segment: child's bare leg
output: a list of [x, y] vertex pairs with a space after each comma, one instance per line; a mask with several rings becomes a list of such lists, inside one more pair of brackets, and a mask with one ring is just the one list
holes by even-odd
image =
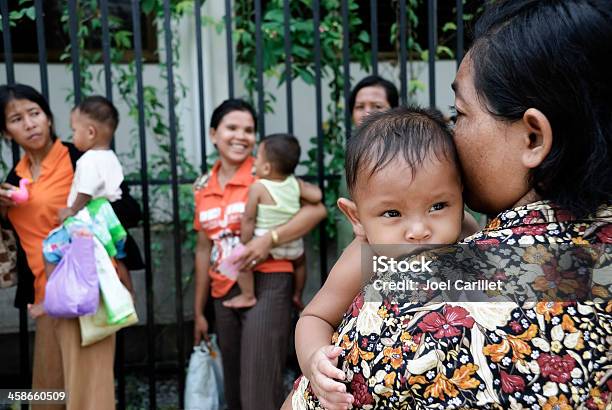
[[252, 271], [241, 271], [238, 276], [237, 281], [242, 293], [234, 297], [223, 302], [223, 306], [231, 308], [248, 308], [254, 306], [257, 302], [254, 290], [254, 276]]
[[302, 299], [302, 295], [305, 284], [306, 278], [306, 263], [305, 254], [302, 254], [299, 258], [293, 261], [294, 273], [294, 290], [293, 294], [292, 301], [295, 307], [299, 310], [303, 310], [304, 306]]
[[121, 260], [116, 260], [117, 266], [117, 273], [119, 278], [121, 282], [131, 294], [133, 299], [135, 300], [135, 295], [132, 281], [130, 272], [125, 265]]
[[283, 403], [280, 409], [281, 410], [292, 410], [292, 398], [294, 391], [292, 390], [289, 394], [286, 399]]

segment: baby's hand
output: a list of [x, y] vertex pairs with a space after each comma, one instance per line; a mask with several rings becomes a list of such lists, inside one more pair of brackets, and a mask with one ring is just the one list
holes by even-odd
[[333, 379], [345, 380], [346, 376], [341, 370], [336, 367], [338, 363], [338, 357], [343, 349], [332, 345], [328, 345], [321, 348], [312, 355], [310, 361], [310, 376], [309, 380], [313, 391], [324, 408], [328, 410], [339, 410], [348, 409], [355, 399], [351, 394], [346, 393], [346, 386]]
[[42, 316], [46, 315], [44, 308], [42, 303], [38, 304], [29, 304], [27, 305], [29, 313], [32, 319], [35, 319]]

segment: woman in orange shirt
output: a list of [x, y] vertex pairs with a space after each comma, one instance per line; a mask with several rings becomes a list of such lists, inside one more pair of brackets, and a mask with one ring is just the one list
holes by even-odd
[[[59, 225], [58, 210], [65, 207], [74, 174], [74, 164], [80, 154], [72, 144], [64, 143], [56, 136], [53, 127], [53, 116], [45, 98], [33, 88], [25, 85], [0, 86], [0, 130], [6, 138], [12, 139], [26, 152], [10, 173], [0, 189], [0, 214], [8, 218], [16, 232], [26, 258], [18, 258], [19, 282], [16, 299], [16, 306], [23, 306], [27, 303], [41, 303], [44, 299], [46, 280], [43, 258], [42, 243], [48, 233]], [[87, 347], [81, 347], [79, 319], [65, 319], [42, 316], [36, 319], [32, 388], [37, 389], [62, 389], [68, 392], [67, 409], [115, 409], [113, 366], [115, 343], [114, 335]], [[122, 193], [121, 204], [118, 214], [123, 224], [126, 219], [139, 220], [138, 204], [129, 195], [126, 185]], [[28, 178], [31, 182], [28, 187], [29, 197], [27, 202], [17, 205], [10, 199], [9, 192], [18, 182], [20, 178]], [[127, 264], [137, 270], [142, 263], [139, 255]]]
[[200, 178], [195, 185], [195, 213], [194, 228], [199, 232], [195, 258], [196, 278], [194, 309], [195, 326], [194, 333], [194, 344], [199, 344], [202, 338], [207, 338], [208, 324], [203, 313], [209, 291], [213, 298], [217, 329], [223, 361], [226, 401], [230, 410], [246, 409], [277, 410], [283, 400], [282, 377], [291, 327], [292, 265], [289, 260], [274, 260], [267, 255], [273, 244], [285, 243], [305, 235], [326, 216], [324, 205], [304, 205], [291, 221], [265, 236], [256, 238], [247, 244], [243, 262], [255, 271], [255, 286], [258, 302], [254, 307], [247, 309], [234, 309], [223, 306], [222, 302], [241, 292], [235, 282], [218, 272], [218, 264], [240, 241], [240, 223], [248, 197], [249, 186], [256, 180], [253, 174], [256, 116], [253, 107], [241, 100], [232, 99], [224, 101], [213, 113], [210, 126], [210, 137], [219, 154], [219, 159], [209, 173]]

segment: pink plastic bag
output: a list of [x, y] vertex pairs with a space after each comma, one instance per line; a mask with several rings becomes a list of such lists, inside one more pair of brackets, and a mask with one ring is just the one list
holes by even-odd
[[52, 273], [46, 285], [44, 308], [47, 314], [53, 317], [69, 318], [94, 314], [99, 306], [99, 286], [94, 254], [94, 246], [92, 237], [75, 235], [61, 260]]
[[219, 265], [219, 272], [225, 276], [235, 281], [237, 279], [239, 272], [238, 268], [239, 264], [236, 263], [237, 258], [241, 256], [245, 249], [245, 245], [238, 243], [234, 248], [230, 254], [230, 255], [222, 259]]

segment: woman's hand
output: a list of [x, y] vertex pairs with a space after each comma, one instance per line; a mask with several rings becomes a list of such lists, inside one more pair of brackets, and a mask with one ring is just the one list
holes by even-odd
[[337, 368], [338, 358], [342, 350], [340, 347], [329, 345], [321, 348], [314, 352], [310, 360], [310, 374], [308, 379], [312, 389], [322, 406], [327, 410], [341, 410], [348, 409], [355, 399], [351, 394], [346, 393], [346, 386], [333, 379], [345, 380], [346, 376], [341, 370]]
[[17, 205], [16, 204], [11, 198], [11, 191], [18, 189], [18, 188], [10, 184], [6, 183], [2, 183], [1, 185], [0, 183], [0, 206], [8, 207], [13, 206]]
[[208, 323], [204, 315], [197, 315], [194, 320], [194, 346], [198, 346], [201, 342], [202, 338], [207, 341], [209, 341], [208, 328]]
[[270, 250], [272, 249], [272, 237], [270, 231], [263, 236], [255, 237], [245, 245], [244, 252], [236, 259], [236, 263], [240, 264], [238, 270], [251, 270], [258, 264], [268, 258]]

